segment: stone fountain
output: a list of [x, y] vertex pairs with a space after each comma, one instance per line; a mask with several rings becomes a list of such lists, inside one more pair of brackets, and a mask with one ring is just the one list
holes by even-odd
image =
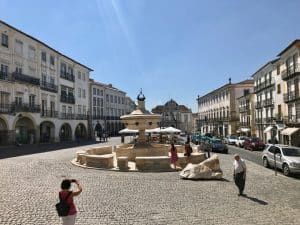
[[146, 110], [145, 107], [145, 97], [141, 90], [138, 96], [137, 97], [138, 102], [137, 109], [130, 113], [131, 114], [125, 115], [120, 117], [122, 121], [128, 129], [138, 130], [139, 131], [138, 135], [137, 142], [134, 147], [149, 147], [150, 145], [146, 140], [145, 131], [146, 129], [150, 129], [157, 128], [159, 125], [161, 115], [157, 114], [153, 114]]
[[[146, 137], [146, 129], [153, 129], [159, 126], [161, 115], [151, 113], [145, 109], [145, 97], [141, 90], [137, 98], [138, 104], [136, 110], [129, 114], [121, 116], [122, 121], [128, 129], [138, 130], [138, 137], [134, 143], [124, 144], [118, 145], [114, 147], [108, 146], [101, 146], [92, 148], [87, 150], [79, 151], [76, 152], [77, 157], [73, 161], [74, 164], [82, 167], [93, 168], [98, 168], [125, 171], [131, 170], [134, 171], [147, 171], [156, 172], [171, 171], [169, 153], [170, 146], [167, 144], [151, 143]], [[186, 160], [184, 154], [184, 146], [180, 145], [176, 146], [179, 158], [178, 163], [182, 169], [186, 166]], [[205, 155], [202, 153], [193, 153], [191, 159], [191, 163], [200, 163], [205, 159]]]

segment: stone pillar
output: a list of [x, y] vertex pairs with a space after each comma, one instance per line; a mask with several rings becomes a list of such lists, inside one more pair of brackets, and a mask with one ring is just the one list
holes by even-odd
[[145, 130], [139, 130], [139, 135], [138, 142], [141, 143], [145, 143], [146, 141]]

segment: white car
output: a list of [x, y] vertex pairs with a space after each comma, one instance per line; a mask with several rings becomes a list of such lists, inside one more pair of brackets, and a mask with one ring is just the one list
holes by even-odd
[[237, 138], [238, 137], [234, 135], [230, 135], [226, 137], [225, 136], [224, 141], [225, 143], [231, 145], [235, 145]]
[[239, 147], [243, 147], [244, 146], [244, 142], [247, 137], [245, 136], [240, 136], [236, 139], [235, 144], [235, 145]]

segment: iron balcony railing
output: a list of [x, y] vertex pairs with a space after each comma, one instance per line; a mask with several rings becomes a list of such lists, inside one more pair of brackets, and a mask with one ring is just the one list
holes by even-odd
[[74, 82], [75, 79], [73, 74], [72, 73], [68, 73], [63, 71], [60, 72], [60, 77], [67, 80]]
[[75, 99], [73, 95], [61, 95], [60, 98], [61, 102], [65, 103], [74, 104], [75, 104]]
[[100, 120], [104, 120], [106, 118], [103, 116], [98, 115], [94, 115], [91, 117], [95, 120], [98, 120], [96, 119]]
[[250, 127], [250, 122], [240, 122], [240, 126], [246, 127]]
[[268, 79], [261, 83], [260, 83], [255, 86], [254, 87], [254, 92], [256, 93], [265, 89], [273, 86], [274, 84], [275, 86], [275, 82], [274, 78], [270, 78], [272, 79]]
[[290, 79], [294, 77], [299, 74], [300, 74], [300, 63], [299, 65], [298, 63], [294, 65], [289, 67], [286, 69], [282, 71], [282, 76], [281, 74], [282, 80], [286, 80], [285, 81]]
[[31, 104], [25, 103], [17, 103], [13, 102], [11, 106], [12, 112], [26, 112], [39, 113], [40, 111], [40, 105]]
[[12, 105], [10, 104], [6, 104], [0, 103], [0, 113], [2, 113], [7, 114], [12, 113]]
[[299, 115], [298, 117], [295, 115], [291, 115], [287, 116], [284, 116], [283, 118], [283, 122], [285, 123], [292, 124], [296, 124], [300, 123], [300, 119]]
[[15, 72], [13, 73], [12, 74], [12, 79], [15, 80], [25, 82], [30, 84], [37, 85], [39, 86], [40, 84], [40, 79], [27, 75]]
[[263, 101], [263, 106], [266, 107], [273, 106], [274, 105], [274, 101], [271, 97], [270, 99], [267, 99]]
[[239, 107], [239, 112], [242, 113], [249, 112], [250, 114], [250, 109], [249, 105], [245, 105], [247, 106], [243, 106]]
[[6, 73], [2, 71], [0, 71], [0, 80], [17, 81], [19, 81], [39, 86], [40, 84], [40, 79], [27, 75], [15, 72], [11, 73]]
[[59, 116], [60, 119], [64, 119], [75, 120], [87, 120], [88, 116], [85, 114], [81, 114], [65, 113], [61, 112]]
[[284, 102], [287, 103], [297, 100], [300, 98], [299, 93], [296, 93], [295, 91], [291, 91], [285, 94], [284, 95]]
[[87, 120], [88, 118], [89, 117], [85, 114], [76, 114], [75, 118], [78, 120]]
[[52, 118], [57, 118], [58, 116], [58, 111], [50, 110], [43, 110], [42, 108], [40, 115], [41, 113], [41, 117]]
[[255, 103], [255, 107], [256, 109], [264, 107], [263, 106], [262, 102], [263, 104], [262, 100], [261, 102], [257, 102]]
[[59, 118], [62, 119], [75, 119], [75, 114], [71, 113], [65, 113], [61, 112]]
[[56, 93], [58, 92], [58, 86], [52, 83], [47, 82], [43, 81], [42, 80], [40, 87], [43, 91], [44, 90]]

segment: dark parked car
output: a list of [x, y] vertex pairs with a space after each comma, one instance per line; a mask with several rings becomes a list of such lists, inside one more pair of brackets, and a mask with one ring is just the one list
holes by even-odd
[[254, 150], [263, 150], [265, 148], [265, 144], [258, 138], [254, 137], [253, 138], [249, 138], [245, 139], [244, 143], [243, 144], [245, 149], [253, 151]]
[[215, 152], [219, 152], [227, 154], [228, 153], [228, 149], [226, 145], [223, 143], [221, 139], [212, 139], [211, 141], [212, 151]]

